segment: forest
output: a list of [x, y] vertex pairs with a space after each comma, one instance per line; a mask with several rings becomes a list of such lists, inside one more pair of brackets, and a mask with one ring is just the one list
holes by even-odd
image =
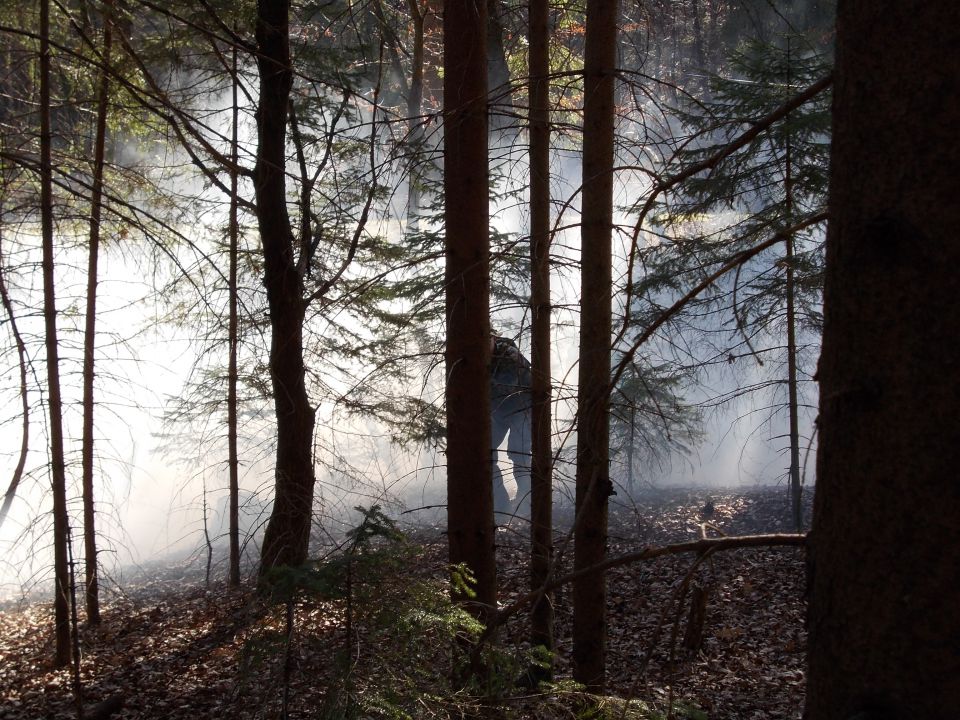
[[0, 0], [0, 718], [543, 718], [892, 720], [960, 715], [960, 422], [960, 208], [956, 168], [960, 165], [960, 4], [950, 0], [245, 0]]

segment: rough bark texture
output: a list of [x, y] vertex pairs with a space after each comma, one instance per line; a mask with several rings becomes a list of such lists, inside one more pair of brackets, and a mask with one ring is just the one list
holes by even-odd
[[315, 474], [312, 453], [315, 414], [306, 390], [302, 340], [305, 308], [303, 280], [298, 270], [286, 199], [285, 173], [287, 108], [292, 84], [287, 0], [260, 0], [257, 5], [256, 37], [258, 49], [257, 62], [260, 80], [260, 94], [257, 112], [258, 151], [254, 174], [258, 222], [264, 258], [264, 283], [267, 293], [271, 326], [270, 364], [277, 426], [276, 479], [274, 507], [265, 532], [261, 561], [261, 573], [277, 566], [302, 564], [306, 560], [309, 542]]
[[[484, 620], [496, 605], [496, 572], [494, 554], [493, 496], [491, 482], [489, 368], [490, 356], [487, 128], [486, 115], [486, 0], [465, 0], [446, 4], [444, 18], [444, 173], [446, 252], [446, 305], [447, 339], [446, 357], [447, 465], [449, 555], [451, 563], [467, 563], [476, 577], [476, 602], [471, 609]], [[455, 592], [456, 599], [466, 600]]]
[[809, 664], [806, 715], [807, 720], [846, 720], [850, 718], [956, 718], [960, 704], [960, 545], [957, 541], [960, 524], [960, 425], [955, 417], [960, 401], [960, 254], [957, 168], [960, 164], [960, 57], [956, 42], [960, 4], [952, 2], [860, 2], [839, 3], [833, 142], [824, 306], [825, 322], [819, 374], [821, 399], [817, 489], [814, 510], [809, 621]]
[[[531, 401], [531, 586], [534, 591], [548, 581], [552, 560], [552, 467], [551, 422], [551, 351], [550, 340], [551, 316], [549, 252], [550, 248], [549, 87], [549, 5], [547, 0], [531, 0], [529, 8], [530, 187], [531, 277]], [[553, 649], [553, 613], [552, 598], [546, 595], [531, 608], [531, 642]]]
[[[607, 501], [612, 488], [609, 476], [609, 400], [611, 357], [611, 258], [614, 107], [614, 75], [618, 3], [607, 0], [590, 0], [587, 5], [585, 49], [585, 91], [582, 211], [581, 300], [576, 488], [575, 570], [597, 565], [605, 558], [607, 538]], [[596, 692], [602, 691], [605, 683], [606, 611], [606, 585], [602, 571], [581, 576], [573, 585], [573, 642], [574, 678]]]

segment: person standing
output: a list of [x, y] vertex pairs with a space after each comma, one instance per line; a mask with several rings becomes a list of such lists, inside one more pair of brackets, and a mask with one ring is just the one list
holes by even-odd
[[[491, 368], [491, 420], [492, 476], [495, 512], [528, 514], [529, 510], [531, 473], [531, 439], [530, 428], [531, 402], [531, 366], [512, 339], [493, 335], [491, 339], [492, 345]], [[503, 476], [498, 464], [499, 448], [504, 439], [508, 440], [507, 453], [512, 463], [517, 490], [512, 504], [503, 481]]]

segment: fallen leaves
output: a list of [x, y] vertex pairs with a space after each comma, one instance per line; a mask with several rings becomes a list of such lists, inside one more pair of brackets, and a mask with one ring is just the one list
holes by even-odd
[[[680, 701], [702, 709], [711, 720], [799, 719], [804, 688], [803, 550], [791, 547], [745, 549], [711, 556], [696, 570], [695, 579], [708, 593], [702, 649], [692, 654], [682, 650], [690, 596], [682, 587], [694, 557], [668, 556], [611, 570], [608, 577], [608, 683], [612, 694], [660, 707]], [[276, 717], [283, 657], [276, 649], [285, 643], [283, 609], [265, 607], [247, 592], [203, 587], [200, 570], [177, 566], [104, 601], [103, 625], [81, 630], [81, 674], [87, 706], [121, 695], [125, 705], [111, 717], [127, 720], [154, 718], [193, 720]], [[683, 490], [651, 492], [610, 510], [610, 554], [623, 554], [645, 547], [697, 539], [707, 501], [713, 504], [708, 523], [712, 537], [788, 531], [786, 496], [779, 489], [732, 493]], [[49, 667], [51, 611], [46, 605], [32, 605], [18, 610], [0, 611], [0, 720], [76, 718], [69, 671]], [[302, 718], [318, 713], [332, 682], [337, 653], [343, 646], [343, 612], [336, 606], [317, 602], [298, 608], [296, 636], [292, 645], [291, 700]], [[528, 591], [526, 527], [517, 521], [497, 534], [501, 604], [508, 604]], [[556, 591], [557, 677], [569, 677], [571, 604], [568, 588]], [[526, 621], [522, 614], [508, 622], [504, 642], [521, 646], [527, 637]], [[558, 531], [556, 554], [559, 574], [571, 570], [572, 548]], [[445, 568], [446, 552], [438, 530], [428, 557], [438, 575]], [[514, 717], [546, 717], [544, 707], [527, 712], [519, 707], [537, 702], [536, 696], [515, 701]], [[558, 521], [571, 519], [559, 508]]]

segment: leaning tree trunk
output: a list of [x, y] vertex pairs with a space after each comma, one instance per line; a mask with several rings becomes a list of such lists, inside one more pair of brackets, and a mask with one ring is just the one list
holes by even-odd
[[68, 523], [61, 393], [59, 373], [59, 351], [57, 335], [53, 236], [52, 179], [50, 97], [49, 0], [42, 0], [40, 6], [40, 160], [42, 260], [46, 357], [48, 390], [48, 416], [53, 507], [54, 595], [55, 650], [54, 663], [56, 667], [65, 667], [71, 661], [71, 638], [69, 608], [70, 576], [68, 564]]
[[[16, 317], [3, 275], [4, 271], [4, 263], [1, 241], [0, 243], [0, 300], [7, 316], [7, 321], [16, 346], [18, 359], [21, 408], [21, 431], [20, 448], [17, 462], [0, 506], [0, 526], [1, 528], [7, 516], [23, 476], [30, 444], [30, 404], [28, 378], [28, 369], [29, 365], [27, 348], [19, 329]], [[2, 205], [3, 197], [0, 189], [0, 242], [2, 238], [2, 231], [5, 222]]]
[[[531, 0], [529, 10], [530, 185], [531, 319], [531, 371], [532, 377], [531, 452], [531, 586], [534, 591], [548, 583], [552, 561], [552, 456], [551, 433], [551, 349], [550, 340], [551, 318], [549, 255], [550, 247], [550, 203], [549, 48], [549, 0]], [[546, 594], [531, 607], [531, 642], [553, 650], [553, 599]]]
[[[466, 563], [476, 578], [476, 597], [469, 607], [482, 620], [488, 619], [496, 607], [496, 571], [494, 555], [493, 495], [491, 481], [489, 367], [490, 360], [487, 118], [486, 111], [486, 0], [458, 0], [444, 4], [444, 163], [447, 345], [446, 350], [446, 380], [448, 524], [449, 557], [452, 564]], [[463, 602], [468, 599], [454, 588], [454, 598]]]
[[[614, 114], [614, 80], [618, 2], [606, 0], [589, 0], [587, 5], [584, 83], [585, 91], [582, 214], [580, 354], [579, 359], [575, 545], [574, 570], [581, 570], [598, 564], [606, 556], [608, 496], [613, 492], [609, 475], [609, 406], [611, 359], [611, 308], [612, 268], [611, 259]], [[605, 682], [606, 618], [606, 589], [603, 571], [594, 571], [579, 577], [573, 584], [573, 642], [574, 678], [594, 691], [602, 692]]]
[[818, 470], [812, 536], [806, 720], [846, 720], [850, 718], [956, 718], [960, 704], [960, 542], [960, 486], [956, 480], [960, 459], [960, 301], [960, 205], [957, 201], [957, 169], [960, 165], [960, 55], [956, 48], [956, 29], [960, 27], [960, 3], [901, 1], [884, 3], [848, 2], [838, 4], [829, 226], [827, 236], [823, 346], [819, 369], [820, 399]]
[[287, 108], [292, 86], [292, 71], [289, 44], [289, 0], [259, 0], [257, 7], [256, 40], [260, 91], [257, 113], [258, 149], [254, 173], [256, 211], [264, 258], [264, 283], [266, 287], [271, 327], [270, 366], [277, 426], [277, 440], [274, 507], [263, 538], [261, 574], [274, 567], [300, 565], [306, 560], [309, 542], [315, 474], [312, 452], [315, 413], [306, 390], [303, 354], [303, 325], [306, 307], [303, 280], [296, 263], [293, 234], [288, 213], [285, 178]]

